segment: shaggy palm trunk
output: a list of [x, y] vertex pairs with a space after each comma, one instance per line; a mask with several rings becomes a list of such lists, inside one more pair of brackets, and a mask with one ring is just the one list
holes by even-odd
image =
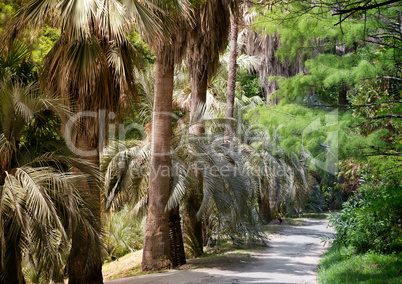
[[226, 115], [226, 119], [229, 119], [226, 124], [225, 135], [225, 141], [231, 140], [234, 132], [234, 124], [232, 120], [234, 116], [235, 87], [236, 86], [237, 58], [237, 49], [238, 27], [239, 19], [236, 13], [232, 12], [230, 20], [231, 24], [230, 31], [230, 47], [229, 60], [228, 73], [227, 94]]
[[[192, 78], [191, 101], [190, 115], [192, 122], [196, 122], [201, 118], [196, 115], [200, 115], [199, 110], [200, 105], [205, 106], [206, 102], [207, 85], [208, 79], [207, 72], [204, 66], [201, 71], [196, 73]], [[204, 133], [205, 129], [203, 123], [198, 123], [193, 126], [191, 130], [192, 134], [199, 135]]]
[[172, 104], [173, 86], [174, 66], [173, 62], [168, 63], [163, 60], [163, 50], [158, 53], [157, 57], [155, 75], [155, 84], [154, 105], [152, 135], [151, 154], [148, 201], [148, 209], [143, 251], [142, 270], [146, 271], [153, 270], [161, 270], [171, 267], [171, 256], [169, 242], [169, 227], [168, 222], [169, 216], [165, 209], [169, 197], [170, 175], [170, 150], [172, 119]]
[[[0, 253], [2, 253], [9, 258], [7, 262], [7, 267], [1, 267], [0, 272], [0, 283], [5, 284], [22, 284], [26, 283], [23, 275], [21, 262], [22, 260], [21, 250], [18, 243], [14, 241], [6, 239], [6, 246], [5, 248], [0, 248]], [[6, 238], [12, 235], [6, 232], [12, 229], [7, 225], [5, 229], [5, 234]], [[20, 235], [22, 231], [18, 230], [16, 234]], [[13, 236], [15, 239], [19, 239], [19, 237]], [[12, 221], [7, 222], [11, 225]], [[1, 251], [4, 249], [6, 250], [3, 252]]]
[[265, 194], [260, 194], [260, 196], [258, 198], [259, 213], [262, 219], [265, 223], [268, 223], [273, 220], [272, 219], [271, 213], [269, 195], [268, 197], [267, 193], [263, 193]]
[[[68, 261], [68, 267], [69, 283], [75, 284], [76, 283], [88, 284], [103, 283], [102, 271], [101, 248], [101, 244], [97, 236], [91, 237], [83, 224], [78, 223], [72, 237], [72, 245]], [[90, 184], [81, 184], [78, 189], [82, 198], [83, 198], [94, 216], [96, 229], [100, 233], [101, 229], [100, 188], [94, 184]], [[84, 135], [77, 135], [76, 145], [80, 150], [91, 151], [95, 150], [98, 154], [98, 145], [91, 145], [90, 139], [84, 137]], [[87, 158], [95, 164], [99, 164], [99, 154]], [[73, 167], [73, 172], [81, 176], [82, 172], [78, 169]]]
[[[0, 257], [9, 257], [8, 260], [0, 258], [0, 283], [8, 284], [21, 283], [26, 283], [23, 275], [21, 262], [22, 260], [21, 249], [19, 248], [18, 241], [21, 235], [21, 230], [14, 231], [14, 234], [11, 234], [10, 231], [13, 225], [12, 224], [13, 220], [12, 219], [5, 223], [5, 227], [0, 229], [4, 230], [5, 242], [6, 243], [5, 247], [0, 247]], [[6, 171], [10, 172], [9, 166], [7, 165], [11, 164], [5, 161], [4, 157], [1, 157], [3, 162], [1, 166], [0, 177], [0, 186], [4, 186], [6, 175]], [[7, 265], [3, 264], [2, 260], [3, 261], [7, 261]]]
[[184, 249], [182, 233], [181, 226], [181, 220], [179, 210], [179, 206], [169, 211], [169, 236], [170, 244], [171, 258], [173, 267], [177, 267], [186, 263], [186, 257]]
[[[203, 179], [201, 175], [199, 175], [193, 185], [194, 185], [188, 193], [188, 197], [183, 211], [184, 227], [184, 236], [186, 251], [188, 257], [197, 257], [202, 255], [203, 251], [203, 243], [202, 220], [197, 219], [196, 214], [200, 208], [203, 196]], [[190, 115], [193, 123], [201, 119], [196, 116], [200, 115], [200, 106], [205, 106], [206, 102], [207, 83], [208, 81], [206, 68], [204, 67], [193, 75], [192, 82], [192, 87]], [[195, 135], [201, 135], [205, 133], [204, 123], [197, 123], [191, 128], [191, 133]]]

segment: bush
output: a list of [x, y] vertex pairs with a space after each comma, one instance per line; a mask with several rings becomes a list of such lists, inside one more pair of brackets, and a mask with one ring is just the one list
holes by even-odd
[[105, 246], [106, 250], [110, 257], [115, 257], [117, 258], [134, 251], [142, 249], [143, 243], [143, 227], [142, 222], [137, 220], [129, 211], [130, 211], [128, 206], [124, 206], [121, 211], [116, 212], [112, 212], [106, 215], [105, 226]]
[[402, 251], [402, 232], [401, 228], [402, 208], [402, 187], [400, 182], [393, 182], [382, 180], [375, 180], [373, 176], [369, 176], [363, 182], [361, 188], [357, 190], [356, 194], [349, 199], [349, 201], [344, 203], [342, 211], [338, 214], [331, 216], [331, 222], [338, 233], [338, 238], [334, 241], [335, 245], [353, 245], [359, 253], [371, 250], [378, 252], [390, 253], [397, 251]]

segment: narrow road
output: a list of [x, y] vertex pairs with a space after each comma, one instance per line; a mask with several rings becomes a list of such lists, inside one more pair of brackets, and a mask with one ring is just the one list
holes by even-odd
[[270, 235], [270, 246], [262, 252], [257, 253], [253, 253], [249, 261], [240, 263], [224, 270], [220, 269], [174, 270], [164, 273], [148, 275], [105, 281], [108, 284], [202, 284], [217, 283], [222, 284], [231, 283], [279, 283], [283, 284], [292, 283], [316, 283], [317, 266], [321, 257], [326, 250], [323, 246], [321, 238], [326, 235], [330, 235], [334, 234], [334, 230], [327, 227], [329, 221], [323, 220], [308, 219], [302, 222], [302, 226], [292, 226], [286, 227], [276, 235]]

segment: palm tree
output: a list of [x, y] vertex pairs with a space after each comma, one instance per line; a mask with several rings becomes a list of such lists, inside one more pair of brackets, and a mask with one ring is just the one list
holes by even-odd
[[[93, 216], [78, 193], [76, 185], [85, 181], [97, 183], [99, 175], [97, 170], [90, 164], [82, 160], [73, 158], [70, 153], [65, 156], [60, 145], [61, 139], [57, 139], [52, 128], [55, 117], [50, 114], [55, 114], [60, 118], [65, 119], [69, 114], [68, 110], [62, 105], [60, 100], [50, 96], [44, 96], [39, 93], [36, 83], [24, 84], [18, 79], [23, 76], [17, 72], [9, 76], [2, 76], [0, 83], [0, 159], [1, 163], [0, 176], [0, 283], [25, 283], [21, 263], [24, 255], [39, 261], [42, 267], [47, 267], [48, 278], [59, 282], [63, 280], [63, 268], [64, 264], [61, 257], [61, 250], [67, 249], [73, 230], [78, 226], [84, 226], [89, 234], [89, 239], [94, 243], [100, 243], [99, 237]], [[74, 175], [66, 171], [73, 166], [78, 168], [83, 172], [87, 173], [87, 177]], [[51, 149], [59, 149], [58, 153], [45, 152]], [[19, 53], [11, 48], [10, 52]], [[22, 50], [19, 43], [17, 49]]]
[[308, 171], [306, 159], [300, 154], [286, 152], [286, 151], [278, 146], [279, 141], [279, 137], [274, 135], [270, 136], [260, 130], [254, 135], [254, 140], [248, 148], [251, 154], [247, 163], [249, 169], [253, 174], [259, 186], [256, 193], [257, 197], [260, 215], [264, 222], [268, 223], [272, 220], [272, 216], [276, 214], [299, 214], [304, 209], [310, 193], [312, 189], [312, 177]]
[[[160, 26], [150, 8], [155, 6], [147, 2], [133, 1], [120, 2], [115, 0], [91, 1], [79, 4], [74, 1], [53, 0], [55, 1], [30, 1], [22, 7], [8, 31], [9, 36], [13, 37], [22, 27], [40, 28], [48, 18], [57, 26], [61, 27], [61, 36], [45, 59], [45, 67], [41, 79], [41, 88], [56, 93], [63, 99], [73, 112], [93, 111], [95, 118], [83, 117], [78, 121], [79, 125], [68, 139], [71, 139], [73, 145], [77, 148], [88, 153], [86, 158], [95, 163], [99, 164], [99, 155], [107, 140], [108, 115], [102, 125], [102, 113], [116, 112], [119, 118], [123, 110], [127, 108], [129, 99], [135, 92], [133, 71], [135, 55], [135, 50], [125, 36], [132, 24], [143, 34], [149, 37], [157, 36]], [[78, 228], [73, 237], [72, 249], [70, 254], [68, 267], [71, 283], [102, 283], [100, 247], [92, 250], [90, 242], [86, 240], [88, 233], [84, 228]], [[100, 223], [100, 189], [82, 186], [80, 190]]]
[[[195, 212], [197, 220], [212, 207], [216, 206], [226, 232], [236, 239], [248, 235], [254, 238], [258, 236], [256, 228], [258, 222], [255, 205], [253, 200], [256, 184], [252, 179], [246, 163], [246, 152], [242, 152], [240, 145], [235, 151], [227, 145], [221, 143], [223, 138], [217, 135], [214, 143], [202, 140], [199, 136], [189, 133], [189, 129], [197, 123], [193, 123], [176, 130], [172, 143], [172, 147], [170, 185], [171, 183], [169, 198], [165, 206], [165, 211], [169, 213], [169, 221], [173, 222], [173, 218], [179, 215], [169, 212], [176, 210], [179, 204], [186, 203], [185, 197], [198, 182], [199, 176], [203, 178], [205, 187], [199, 210]], [[116, 148], [110, 148], [106, 153], [105, 157], [108, 165], [105, 176], [105, 188], [109, 206], [119, 206], [126, 201], [131, 203], [135, 213], [147, 208], [148, 192], [146, 185], [148, 181], [147, 176], [150, 166], [149, 146], [145, 143], [118, 152]], [[212, 120], [206, 123], [215, 123], [220, 121]], [[175, 261], [174, 253], [171, 260]], [[174, 243], [180, 246], [180, 241]], [[170, 230], [171, 238], [173, 232]], [[171, 252], [176, 252], [173, 248]]]
[[169, 225], [168, 227], [169, 214], [165, 209], [167, 201], [169, 197], [170, 185], [170, 146], [172, 130], [172, 105], [174, 70], [174, 65], [180, 63], [186, 50], [186, 30], [189, 23], [188, 18], [188, 2], [179, 0], [167, 3], [164, 9], [169, 17], [164, 17], [163, 20], [166, 25], [165, 35], [150, 40], [150, 44], [156, 54], [155, 79], [151, 142], [151, 152], [148, 199], [147, 223], [146, 223], [142, 264], [143, 271], [152, 270], [159, 270], [168, 268], [172, 265], [171, 258], [169, 240]]
[[[208, 79], [214, 75], [219, 65], [219, 54], [225, 50], [229, 27], [229, 2], [225, 0], [210, 0], [191, 10], [192, 17], [194, 20], [194, 24], [192, 28], [188, 30], [187, 59], [192, 83], [191, 90], [191, 102], [190, 117], [192, 122], [197, 122], [200, 118], [196, 115], [200, 113], [199, 109], [206, 105]], [[194, 184], [193, 190], [189, 192], [183, 213], [184, 223], [185, 242], [188, 256], [198, 256], [202, 255], [203, 249], [202, 228], [202, 221], [196, 218], [196, 213], [199, 209], [202, 201], [203, 184], [202, 177], [199, 176], [197, 184]], [[204, 133], [204, 128], [201, 122], [194, 125], [192, 130], [193, 134], [200, 135]]]
[[228, 74], [227, 93], [226, 116], [227, 121], [226, 126], [225, 134], [226, 136], [225, 140], [230, 141], [233, 134], [234, 126], [231, 120], [233, 120], [234, 116], [234, 103], [235, 99], [236, 77], [237, 67], [236, 63], [238, 54], [237, 48], [237, 44], [239, 24], [239, 9], [237, 6], [231, 11], [230, 20], [230, 35], [229, 39], [230, 47], [229, 59]]

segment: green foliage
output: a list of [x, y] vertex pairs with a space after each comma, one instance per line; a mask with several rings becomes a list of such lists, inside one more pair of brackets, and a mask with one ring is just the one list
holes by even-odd
[[32, 47], [32, 60], [35, 62], [42, 63], [43, 59], [47, 55], [54, 45], [59, 38], [60, 36], [60, 29], [51, 27], [46, 25], [46, 26], [40, 29], [38, 33], [37, 38], [35, 42]]
[[5, 0], [0, 3], [0, 34], [4, 28], [6, 23], [7, 23], [10, 18], [20, 6], [20, 4], [15, 1], [11, 0]]
[[130, 214], [130, 209], [128, 205], [126, 205], [119, 211], [107, 213], [105, 217], [105, 237], [104, 235], [105, 248], [110, 257], [114, 257], [118, 258], [128, 253], [142, 249], [144, 232], [144, 225], [142, 221], [137, 219], [133, 214]]
[[[274, 76], [269, 80], [276, 80], [280, 87], [271, 98], [282, 98], [291, 102], [300, 101], [300, 98], [314, 97], [316, 104], [318, 100], [327, 104], [334, 105], [338, 103], [338, 95], [342, 89], [348, 90], [348, 97], [352, 94], [354, 89], [358, 88], [362, 80], [368, 78], [373, 79], [379, 76], [400, 76], [400, 63], [402, 56], [399, 39], [393, 35], [392, 24], [398, 22], [398, 5], [380, 8], [378, 13], [370, 10], [361, 15], [357, 13], [342, 22], [341, 26], [334, 26], [340, 19], [332, 16], [333, 10], [337, 8], [338, 4], [328, 1], [318, 5], [309, 1], [283, 1], [282, 3], [278, 3], [269, 11], [261, 11], [261, 15], [256, 21], [255, 27], [262, 32], [270, 34], [279, 33], [281, 40], [281, 45], [275, 54], [283, 61], [301, 59], [305, 66], [303, 72], [289, 78]], [[378, 45], [366, 43], [370, 34], [375, 36], [379, 35], [376, 41]]]
[[324, 256], [319, 266], [318, 273], [318, 278], [321, 284], [327, 284], [361, 283], [369, 284], [384, 283], [395, 284], [400, 283], [400, 277], [398, 273], [402, 264], [402, 253], [386, 255], [372, 252], [370, 252], [363, 254], [356, 254], [354, 248], [350, 246], [346, 247], [332, 247]]
[[252, 73], [246, 70], [242, 69], [240, 69], [237, 73], [236, 80], [240, 85], [243, 92], [246, 97], [263, 96], [262, 88], [260, 83], [258, 74]]
[[402, 251], [402, 231], [400, 225], [400, 219], [402, 215], [402, 184], [397, 180], [389, 180], [389, 177], [376, 178], [374, 175], [368, 175], [363, 182], [363, 184], [356, 194], [350, 198], [348, 202], [344, 203], [344, 208], [340, 213], [332, 216], [331, 222], [339, 234], [335, 242], [336, 245], [352, 245], [359, 252], [366, 252], [370, 250], [388, 253], [395, 251]]
[[156, 58], [154, 54], [146, 43], [139, 35], [139, 34], [134, 31], [132, 31], [127, 37], [127, 38], [134, 47], [139, 54], [141, 61], [141, 65], [144, 66], [155, 63], [156, 59]]

